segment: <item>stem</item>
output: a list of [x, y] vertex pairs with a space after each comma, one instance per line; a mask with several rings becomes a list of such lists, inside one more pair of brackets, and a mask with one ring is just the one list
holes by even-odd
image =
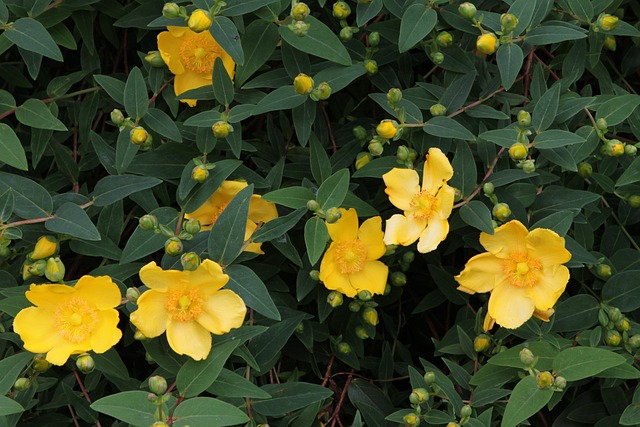
[[[71, 98], [83, 94], [95, 92], [101, 90], [101, 87], [97, 86], [92, 88], [85, 89], [73, 92], [57, 97], [50, 98], [46, 98], [41, 100], [42, 102], [47, 103], [55, 102], [59, 100]], [[15, 107], [11, 109], [0, 115], [0, 120], [14, 113], [19, 107]]]
[[340, 411], [344, 401], [348, 388], [353, 377], [353, 370], [352, 370], [348, 377], [335, 410], [333, 415], [332, 416], [332, 420], [331, 427], [334, 427], [336, 423], [338, 420], [338, 415]]
[[453, 206], [455, 208], [460, 207], [466, 204], [471, 200], [478, 194], [484, 183], [489, 177], [492, 173], [499, 159], [502, 154], [506, 149], [505, 147], [502, 147], [494, 159], [493, 163], [491, 165], [482, 180], [474, 190], [466, 199], [458, 203]]
[[[87, 402], [91, 404], [92, 402], [85, 388], [81, 377], [76, 369], [74, 369], [73, 372], [83, 395], [87, 401]], [[99, 420], [96, 420], [96, 425], [97, 427], [101, 427]]]
[[[623, 224], [614, 212], [611, 210], [611, 214], [615, 221], [617, 222], [621, 229], [623, 233], [629, 240], [633, 247], [638, 251], [640, 251], [640, 247], [633, 238], [627, 230]], [[606, 207], [611, 209], [611, 206], [609, 204], [604, 197], [600, 196], [603, 203]]]
[[[50, 215], [50, 216], [32, 219], [23, 220], [5, 224], [0, 226], [0, 230], [5, 230], [8, 228], [15, 227], [23, 225], [34, 224], [38, 223], [45, 222], [50, 219], [57, 217], [54, 215]], [[85, 209], [93, 204], [95, 200], [92, 200], [80, 206], [83, 209]]]
[[335, 359], [335, 356], [332, 354], [327, 367], [325, 375], [323, 381], [321, 385], [324, 387], [327, 383], [329, 379], [331, 371], [331, 369]]
[[[447, 117], [451, 118], [456, 116], [464, 112], [469, 109], [481, 104], [486, 101], [490, 99], [500, 93], [506, 89], [504, 87], [500, 87], [500, 88], [483, 98], [468, 105], [461, 108], [455, 112], [447, 116]], [[524, 78], [524, 76], [519, 76], [514, 82], [514, 83], [518, 82]]]

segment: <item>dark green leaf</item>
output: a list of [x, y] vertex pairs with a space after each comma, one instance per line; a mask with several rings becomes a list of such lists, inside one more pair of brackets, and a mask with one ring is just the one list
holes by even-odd
[[269, 399], [252, 402], [252, 409], [261, 414], [267, 416], [282, 416], [288, 413], [305, 407], [315, 402], [329, 398], [333, 395], [333, 391], [320, 385], [301, 382], [289, 382], [280, 384], [268, 384], [261, 387], [261, 389], [273, 396]]
[[304, 103], [308, 99], [307, 96], [296, 93], [292, 85], [288, 85], [279, 88], [269, 93], [268, 95], [261, 99], [255, 107], [253, 114], [256, 115], [271, 111], [292, 109]]
[[98, 207], [109, 205], [130, 195], [155, 186], [161, 183], [161, 180], [151, 177], [146, 177], [130, 175], [121, 175], [119, 176], [107, 176], [101, 179], [96, 185], [94, 189], [93, 196], [95, 200], [94, 205]]
[[552, 25], [538, 27], [529, 32], [525, 37], [526, 42], [532, 45], [542, 45], [562, 42], [562, 41], [582, 39], [587, 37], [586, 34], [578, 29], [565, 26]]
[[235, 425], [245, 424], [249, 419], [247, 415], [236, 407], [220, 400], [208, 397], [196, 397], [184, 401], [176, 408], [173, 414], [174, 420], [171, 426], [180, 427], [206, 427], [217, 426], [221, 427]]
[[304, 229], [305, 243], [309, 260], [311, 265], [315, 265], [324, 251], [326, 244], [329, 239], [328, 229], [324, 221], [317, 217], [313, 217], [306, 222]]
[[240, 254], [244, 241], [248, 217], [249, 205], [253, 191], [253, 184], [251, 184], [241, 190], [235, 196], [218, 217], [211, 230], [208, 242], [208, 251], [210, 258], [224, 266], [229, 265]]
[[148, 399], [148, 392], [142, 391], [128, 391], [110, 395], [97, 400], [89, 406], [96, 411], [114, 417], [114, 418], [136, 426], [144, 427], [149, 426], [154, 423], [154, 413], [156, 406], [150, 403]]
[[479, 201], [471, 201], [460, 208], [460, 216], [464, 222], [479, 230], [492, 235], [494, 232], [491, 212], [485, 204]]
[[556, 357], [553, 363], [553, 370], [559, 375], [563, 376], [569, 381], [575, 381], [596, 375], [605, 370], [626, 362], [624, 357], [609, 350], [591, 347], [573, 347], [561, 351]]
[[225, 269], [225, 273], [229, 275], [230, 279], [225, 288], [232, 290], [238, 294], [250, 308], [268, 318], [276, 320], [281, 320], [281, 316], [270, 295], [265, 285], [259, 277], [250, 268], [237, 264], [229, 266]]
[[14, 214], [26, 219], [45, 217], [49, 216], [53, 209], [53, 201], [48, 191], [43, 187], [31, 180], [26, 178], [11, 174], [0, 172], [0, 195], [10, 189], [12, 190], [14, 198]]
[[559, 96], [561, 88], [560, 84], [556, 84], [543, 94], [536, 104], [532, 116], [532, 123], [537, 133], [539, 133], [549, 128], [555, 119], [559, 103]]
[[42, 101], [32, 98], [26, 101], [16, 109], [15, 114], [17, 119], [24, 124], [35, 128], [44, 129], [48, 129], [60, 131], [64, 131], [68, 129], [61, 121], [54, 116], [49, 108]]
[[216, 58], [213, 70], [212, 82], [215, 98], [222, 105], [230, 105], [234, 98], [234, 88], [233, 83], [227, 72], [220, 57]]
[[523, 63], [524, 57], [522, 50], [518, 44], [511, 43], [499, 47], [496, 58], [503, 86], [505, 90], [509, 90], [518, 76]]
[[299, 186], [289, 187], [276, 190], [268, 193], [262, 196], [265, 200], [279, 204], [293, 209], [306, 208], [307, 202], [310, 200], [315, 200], [315, 195], [308, 188]]
[[49, 33], [45, 28], [42, 23], [34, 19], [27, 17], [19, 18], [5, 30], [3, 34], [6, 38], [21, 48], [47, 57], [59, 61], [63, 60], [62, 53]]
[[[235, 82], [238, 87], [241, 87], [253, 73], [257, 71], [268, 59], [276, 48], [279, 38], [277, 26], [270, 22], [266, 22], [262, 20], [255, 20], [246, 28], [246, 32], [242, 38], [242, 46], [245, 53], [245, 61], [244, 65], [236, 67]], [[239, 4], [250, 3], [250, 1], [242, 0], [238, 0]], [[266, 0], [256, 0], [264, 2]]]
[[223, 343], [215, 345], [208, 357], [204, 360], [198, 361], [191, 359], [186, 362], [180, 369], [176, 378], [176, 385], [181, 394], [188, 398], [196, 396], [206, 390], [217, 378], [230, 355], [242, 342], [239, 339], [234, 341], [227, 341]]
[[334, 207], [340, 207], [348, 191], [350, 175], [348, 169], [341, 169], [326, 179], [319, 188], [317, 194], [317, 200], [320, 205], [320, 209], [325, 210]]
[[622, 312], [629, 312], [640, 308], [640, 286], [637, 286], [637, 281], [634, 279], [637, 278], [640, 271], [636, 270], [631, 270], [618, 273], [610, 277], [605, 284], [602, 290], [602, 297], [606, 303], [619, 308]]
[[28, 170], [28, 165], [24, 149], [20, 141], [11, 127], [1, 122], [0, 127], [0, 162], [4, 162], [8, 165], [24, 171]]
[[220, 15], [214, 18], [209, 30], [210, 33], [213, 37], [220, 45], [232, 58], [238, 65], [243, 65], [245, 60], [244, 53], [236, 26], [229, 18]]
[[554, 393], [551, 388], [545, 389], [538, 388], [535, 376], [528, 375], [523, 379], [519, 381], [512, 392], [503, 417], [501, 427], [513, 427], [526, 420], [545, 406], [550, 400]]
[[401, 53], [410, 49], [428, 35], [434, 27], [437, 21], [437, 13], [432, 9], [424, 4], [417, 3], [408, 7], [405, 11], [401, 20], [398, 48]]
[[286, 216], [280, 217], [267, 222], [252, 234], [251, 239], [254, 242], [266, 242], [280, 237], [296, 225], [305, 214], [307, 211], [306, 207], [300, 207]]
[[440, 117], [434, 117], [427, 121], [423, 128], [424, 131], [428, 134], [441, 137], [465, 140], [475, 140], [475, 136], [470, 131], [453, 119], [444, 116]]
[[135, 66], [131, 71], [127, 79], [124, 90], [124, 95], [123, 99], [126, 112], [134, 119], [138, 119], [144, 117], [148, 109], [148, 101], [149, 101], [146, 84], [139, 68]]
[[101, 239], [100, 234], [95, 226], [84, 210], [79, 206], [73, 203], [67, 202], [58, 208], [54, 215], [55, 217], [45, 222], [45, 228], [50, 231], [63, 234], [67, 234], [80, 239], [92, 241], [97, 241]]
[[349, 53], [333, 31], [322, 22], [310, 15], [304, 21], [310, 25], [307, 34], [301, 37], [294, 34], [292, 30], [285, 25], [279, 27], [279, 32], [282, 38], [293, 47], [303, 52], [326, 59], [339, 64], [350, 66], [352, 63]]
[[177, 126], [170, 116], [163, 111], [155, 108], [149, 108], [144, 118], [144, 122], [148, 125], [150, 129], [172, 141], [182, 142], [182, 136]]
[[628, 94], [613, 97], [598, 107], [596, 115], [596, 119], [605, 119], [608, 125], [611, 126], [619, 124], [628, 118], [640, 104], [640, 95]]

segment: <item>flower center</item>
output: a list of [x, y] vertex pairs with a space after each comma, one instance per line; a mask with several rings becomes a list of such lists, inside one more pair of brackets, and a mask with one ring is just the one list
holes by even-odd
[[363, 243], [357, 240], [350, 241], [345, 241], [335, 242], [334, 260], [341, 274], [350, 274], [359, 272], [363, 270], [366, 260], [367, 250]]
[[527, 253], [511, 253], [509, 258], [503, 261], [503, 272], [508, 278], [511, 284], [518, 287], [524, 287], [531, 288], [539, 281], [538, 273], [542, 268], [540, 261], [534, 258], [530, 258]]
[[179, 48], [179, 53], [181, 62], [186, 69], [201, 74], [211, 74], [213, 69], [215, 59], [220, 56], [219, 47], [217, 46], [208, 32], [194, 36], [184, 41]]
[[200, 295], [197, 289], [191, 289], [189, 290], [183, 289], [170, 291], [165, 306], [169, 316], [172, 320], [176, 320], [182, 322], [190, 321], [198, 317], [201, 313], [204, 300]]
[[99, 321], [96, 308], [83, 299], [74, 297], [65, 303], [59, 305], [54, 312], [54, 322], [55, 328], [58, 334], [67, 340], [73, 343], [79, 343], [90, 337], [96, 328]]
[[436, 202], [435, 196], [429, 194], [427, 190], [423, 190], [414, 196], [410, 202], [410, 206], [412, 210], [413, 217], [416, 219], [420, 219], [424, 220], [429, 218], [432, 212], [434, 206]]
[[223, 212], [227, 205], [227, 203], [224, 203], [219, 206], [214, 208], [211, 217], [211, 225], [213, 225], [217, 220], [221, 213]]

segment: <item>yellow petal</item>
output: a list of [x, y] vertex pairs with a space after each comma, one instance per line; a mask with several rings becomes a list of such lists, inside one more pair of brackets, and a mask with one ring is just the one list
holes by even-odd
[[39, 307], [45, 308], [54, 309], [59, 305], [68, 301], [74, 292], [72, 287], [65, 285], [46, 284], [40, 285], [31, 284], [28, 291], [25, 292], [25, 296], [30, 302]]
[[540, 261], [543, 266], [553, 266], [566, 263], [571, 259], [571, 253], [565, 247], [565, 240], [552, 230], [539, 228], [531, 231], [528, 235], [526, 239], [527, 246], [529, 250], [529, 254]]
[[453, 176], [453, 169], [446, 155], [438, 148], [433, 147], [428, 150], [424, 167], [423, 173], [422, 190], [427, 190], [431, 195], [435, 194], [437, 190]]
[[502, 261], [490, 253], [486, 252], [474, 256], [467, 262], [462, 272], [454, 278], [461, 286], [471, 291], [480, 293], [489, 292], [494, 288], [496, 284], [505, 279], [502, 269]]
[[223, 62], [225, 69], [232, 80], [234, 79], [235, 69], [235, 63], [229, 54], [221, 48], [220, 49], [220, 56], [219, 56]]
[[427, 253], [435, 250], [438, 246], [446, 237], [449, 231], [449, 225], [448, 221], [440, 219], [436, 217], [432, 217], [428, 222], [425, 230], [420, 235], [417, 248], [420, 253]]
[[332, 241], [348, 241], [357, 239], [358, 231], [358, 218], [356, 210], [352, 208], [347, 210], [347, 209], [339, 208], [342, 215], [340, 219], [335, 223], [331, 224], [326, 224]]
[[94, 304], [100, 310], [104, 310], [116, 307], [121, 304], [122, 296], [118, 287], [109, 276], [104, 276], [94, 277], [86, 275], [79, 279], [74, 288], [76, 296]]
[[488, 312], [496, 321], [500, 326], [510, 329], [514, 329], [519, 327], [531, 318], [535, 308], [532, 299], [527, 296], [527, 289], [510, 285], [508, 282], [503, 282], [494, 288], [489, 299]]
[[555, 304], [564, 291], [569, 280], [570, 274], [568, 269], [564, 266], [557, 266], [553, 267], [545, 268], [539, 273], [538, 281], [533, 287], [529, 289], [531, 297], [537, 310], [544, 311], [551, 309]]
[[13, 320], [13, 330], [18, 334], [24, 343], [25, 348], [29, 351], [35, 353], [46, 353], [64, 339], [57, 334], [53, 319], [53, 311], [48, 310], [36, 307], [29, 307], [20, 311]]
[[480, 235], [480, 242], [485, 249], [499, 258], [508, 258], [509, 253], [521, 253], [526, 254], [527, 250], [526, 239], [528, 231], [522, 223], [515, 219], [496, 228], [493, 235], [482, 232]]
[[262, 222], [266, 223], [267, 222], [278, 217], [278, 213], [275, 204], [267, 201], [263, 199], [258, 195], [253, 195], [250, 202], [248, 218], [255, 223]]
[[549, 322], [551, 316], [555, 313], [555, 309], [550, 309], [545, 311], [541, 311], [536, 309], [537, 310], [534, 310], [533, 316], [545, 322]]
[[197, 287], [206, 293], [207, 296], [217, 291], [229, 282], [229, 276], [223, 273], [221, 266], [217, 263], [209, 259], [205, 259], [194, 271], [186, 271], [182, 272], [185, 276], [184, 282], [189, 284], [190, 286]]
[[211, 78], [204, 75], [186, 69], [182, 74], [176, 74], [174, 81], [174, 91], [176, 95], [180, 95], [185, 92], [205, 86], [211, 85]]
[[434, 209], [437, 217], [443, 219], [447, 219], [450, 215], [452, 211], [453, 206], [455, 197], [455, 190], [448, 185], [444, 185], [437, 194]]
[[96, 353], [104, 353], [115, 345], [122, 338], [122, 332], [117, 326], [119, 322], [119, 315], [117, 310], [113, 309], [106, 310], [102, 310], [98, 314], [100, 317], [100, 321], [96, 329], [91, 336], [91, 348]]
[[374, 294], [383, 294], [385, 289], [388, 275], [388, 266], [380, 261], [367, 261], [362, 271], [348, 275], [347, 278], [351, 284], [351, 288], [355, 289], [357, 293], [358, 291], [366, 290]]
[[195, 360], [202, 360], [206, 358], [211, 350], [212, 340], [210, 332], [194, 321], [182, 322], [172, 321], [167, 328], [167, 339], [170, 346], [177, 354], [185, 354], [191, 357]]
[[[248, 219], [246, 224], [245, 231], [245, 235], [244, 237], [245, 241], [248, 240], [255, 231], [257, 229], [257, 225], [250, 219]], [[264, 254], [261, 248], [262, 243], [249, 243], [245, 249], [245, 251], [260, 254]]]
[[169, 318], [166, 309], [167, 294], [151, 289], [144, 292], [137, 300], [138, 309], [130, 314], [130, 321], [146, 336], [150, 338], [156, 337], [164, 333], [169, 322]]
[[79, 354], [91, 350], [89, 339], [77, 344], [69, 342], [65, 340], [62, 340], [46, 354], [46, 360], [55, 365], [61, 366], [65, 364], [69, 357], [73, 354]]
[[156, 265], [156, 263], [152, 261], [141, 268], [139, 274], [141, 281], [150, 288], [160, 292], [166, 292], [171, 285], [181, 283], [183, 280], [183, 272], [176, 270], [164, 270], [160, 267]]
[[231, 290], [223, 289], [210, 296], [205, 302], [203, 306], [203, 313], [195, 320], [204, 328], [213, 333], [218, 335], [226, 333], [232, 329], [242, 326], [246, 313], [246, 307], [244, 302], [241, 297]]
[[321, 264], [319, 278], [327, 289], [331, 290], [335, 290], [349, 297], [354, 297], [358, 291], [350, 284], [349, 276], [341, 273], [337, 269], [333, 260], [333, 251], [331, 251], [332, 247], [330, 247], [324, 255]]
[[164, 62], [166, 63], [170, 71], [175, 75], [182, 74], [185, 70], [180, 60], [179, 50], [182, 40], [173, 35], [171, 31], [160, 32], [157, 37], [158, 49]]
[[491, 317], [489, 313], [487, 312], [484, 319], [483, 324], [483, 328], [484, 332], [487, 332], [493, 328], [495, 324], [495, 319]]
[[364, 244], [367, 249], [367, 260], [376, 260], [385, 254], [386, 250], [386, 246], [383, 239], [384, 238], [384, 234], [382, 230], [382, 221], [380, 216], [370, 218], [363, 222], [358, 231], [358, 239]]
[[393, 244], [406, 246], [415, 242], [420, 236], [427, 226], [427, 221], [423, 219], [415, 219], [412, 215], [409, 219], [405, 215], [396, 214], [386, 220], [386, 224], [384, 238], [384, 242], [388, 245]]
[[409, 169], [394, 168], [382, 176], [386, 186], [385, 192], [389, 197], [389, 201], [398, 208], [404, 211], [409, 211], [411, 208], [411, 202], [414, 196], [420, 192], [419, 179], [418, 173], [415, 170]]

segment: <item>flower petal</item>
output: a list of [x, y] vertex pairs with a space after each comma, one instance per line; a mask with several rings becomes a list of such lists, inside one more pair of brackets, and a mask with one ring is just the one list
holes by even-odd
[[262, 222], [267, 222], [278, 217], [278, 212], [276, 207], [274, 203], [267, 201], [263, 199], [258, 195], [253, 195], [250, 201], [248, 218], [255, 223]]
[[495, 229], [493, 235], [482, 232], [480, 235], [480, 242], [486, 250], [499, 258], [508, 258], [510, 253], [527, 253], [526, 239], [528, 232], [527, 228], [520, 222], [515, 219]]
[[180, 60], [179, 49], [183, 41], [180, 36], [177, 36], [174, 29], [179, 27], [168, 27], [169, 31], [162, 32], [158, 34], [157, 39], [158, 49], [164, 62], [166, 63], [169, 69], [173, 74], [178, 75], [184, 73], [185, 69]]
[[61, 366], [65, 364], [71, 354], [78, 354], [86, 352], [90, 350], [90, 341], [86, 340], [80, 343], [72, 343], [65, 340], [60, 340], [46, 355], [46, 360], [55, 365]]
[[167, 328], [167, 339], [170, 346], [177, 354], [185, 354], [191, 357], [195, 360], [202, 360], [206, 358], [211, 350], [212, 340], [210, 332], [201, 326], [196, 321], [180, 322], [174, 321], [169, 324]]
[[433, 216], [428, 222], [425, 230], [421, 234], [418, 243], [417, 248], [420, 253], [427, 253], [435, 250], [438, 246], [446, 237], [449, 231], [449, 224], [447, 220], [443, 220]]
[[74, 288], [67, 285], [47, 284], [39, 285], [31, 284], [28, 291], [25, 292], [25, 296], [30, 302], [39, 307], [45, 308], [54, 309], [59, 305], [68, 301], [74, 292]]
[[328, 231], [332, 241], [347, 241], [356, 240], [358, 235], [358, 218], [356, 210], [352, 208], [350, 209], [339, 208], [342, 215], [338, 221], [332, 224], [327, 224]]
[[438, 193], [436, 197], [435, 204], [433, 208], [438, 217], [442, 219], [447, 219], [450, 215], [452, 211], [453, 206], [455, 197], [455, 189], [450, 186], [445, 184]]
[[221, 266], [217, 263], [209, 259], [205, 259], [194, 271], [182, 271], [185, 277], [184, 281], [191, 286], [196, 287], [205, 292], [206, 297], [217, 291], [229, 282], [229, 276], [223, 273]]
[[209, 331], [218, 335], [226, 333], [232, 329], [242, 326], [246, 313], [246, 306], [241, 297], [231, 290], [223, 289], [210, 296], [205, 302], [203, 306], [203, 312], [196, 320], [199, 324]]
[[506, 280], [494, 288], [489, 299], [488, 312], [491, 317], [493, 317], [500, 326], [510, 329], [514, 329], [519, 327], [531, 318], [535, 307], [532, 299], [528, 297], [527, 289], [511, 285]]
[[386, 250], [386, 246], [384, 242], [384, 234], [382, 230], [382, 222], [381, 217], [377, 216], [365, 220], [358, 230], [358, 239], [364, 244], [367, 249], [367, 260], [376, 260], [385, 254]]
[[211, 85], [211, 78], [208, 74], [206, 75], [200, 74], [186, 69], [183, 73], [175, 75], [174, 84], [174, 91], [176, 95], [180, 95], [185, 92], [205, 86]]
[[559, 265], [554, 267], [543, 269], [539, 276], [539, 280], [533, 287], [529, 289], [531, 297], [537, 310], [542, 311], [546, 311], [552, 308], [564, 291], [569, 280], [570, 274], [567, 267]]
[[116, 307], [121, 304], [122, 296], [120, 290], [116, 284], [112, 280], [109, 276], [104, 276], [94, 277], [86, 275], [79, 279], [74, 288], [76, 296], [94, 304], [100, 310], [104, 310]]
[[479, 293], [490, 292], [500, 281], [505, 279], [502, 269], [502, 260], [497, 258], [489, 252], [485, 252], [474, 256], [467, 262], [462, 272], [454, 278], [460, 285], [466, 289]]
[[20, 337], [24, 343], [24, 347], [29, 351], [35, 353], [45, 353], [65, 339], [57, 334], [54, 322], [54, 316], [53, 311], [36, 307], [29, 307], [20, 311], [13, 320], [13, 329]]
[[99, 311], [100, 322], [91, 337], [91, 348], [96, 353], [104, 353], [115, 345], [122, 338], [122, 332], [117, 326], [119, 322], [119, 314], [117, 310], [113, 309]]
[[130, 321], [146, 336], [150, 338], [156, 337], [164, 333], [170, 320], [169, 319], [166, 308], [167, 294], [151, 289], [144, 292], [137, 300], [138, 309], [130, 314]]
[[349, 276], [341, 273], [336, 267], [333, 257], [332, 245], [325, 253], [321, 262], [319, 278], [327, 289], [331, 290], [335, 290], [350, 297], [354, 297], [357, 293], [355, 288], [350, 284]]
[[141, 268], [139, 274], [141, 280], [146, 286], [159, 292], [166, 292], [170, 286], [183, 282], [184, 278], [183, 272], [176, 270], [164, 270], [153, 261], [152, 261]]
[[419, 179], [418, 173], [414, 170], [410, 169], [394, 168], [392, 170], [382, 175], [382, 177], [386, 185], [385, 192], [389, 197], [389, 201], [398, 208], [404, 211], [411, 211], [411, 202], [414, 196], [420, 192]]
[[453, 169], [446, 155], [438, 148], [433, 147], [428, 150], [425, 162], [423, 172], [422, 190], [427, 190], [430, 194], [434, 195], [441, 186], [453, 177]]
[[386, 220], [386, 224], [384, 238], [384, 242], [388, 245], [393, 244], [406, 246], [414, 243], [425, 229], [428, 221], [420, 219], [416, 219], [411, 215], [409, 218], [403, 215], [396, 214]]
[[[244, 241], [249, 240], [257, 228], [257, 225], [249, 218], [246, 223]], [[264, 254], [261, 248], [262, 243], [250, 243], [246, 246], [245, 251], [260, 254]]]
[[533, 230], [527, 235], [526, 240], [530, 255], [540, 260], [544, 267], [557, 265], [566, 263], [570, 260], [572, 255], [565, 247], [565, 240], [552, 230], [539, 228]]
[[358, 292], [363, 290], [367, 290], [373, 294], [383, 294], [386, 287], [388, 272], [388, 266], [380, 261], [366, 261], [364, 268], [360, 272], [351, 274], [347, 276], [352, 288]]

